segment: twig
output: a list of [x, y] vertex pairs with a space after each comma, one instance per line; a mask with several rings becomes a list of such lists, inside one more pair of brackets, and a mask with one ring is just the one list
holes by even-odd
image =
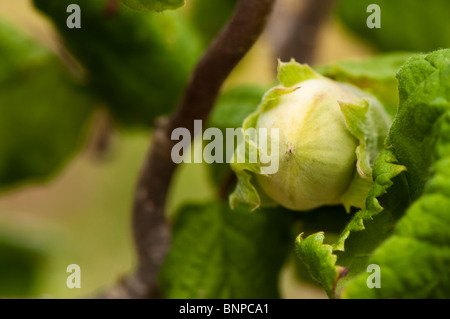
[[88, 153], [92, 160], [96, 161], [100, 161], [104, 160], [109, 154], [112, 145], [114, 140], [115, 130], [115, 124], [108, 111], [102, 108], [96, 115], [94, 120], [95, 122], [94, 128], [91, 134], [89, 144], [88, 142], [87, 149]]
[[170, 118], [159, 121], [153, 135], [152, 147], [146, 158], [137, 188], [133, 212], [133, 230], [138, 259], [138, 268], [134, 274], [124, 279], [120, 285], [104, 293], [101, 297], [120, 298], [153, 298], [162, 297], [158, 285], [158, 273], [170, 246], [171, 236], [169, 225], [165, 217], [165, 202], [172, 177], [177, 165], [171, 160], [171, 150], [177, 141], [172, 141], [170, 137], [173, 130], [179, 127], [184, 127], [190, 130], [192, 136], [194, 120], [206, 120], [213, 106], [223, 82], [241, 59], [252, 46], [262, 32], [272, 9], [275, 0], [240, 0], [231, 19], [210, 46], [194, 70], [183, 97], [176, 111]]
[[[329, 15], [334, 3], [334, 0], [304, 0], [301, 9], [296, 11], [294, 15], [290, 17], [291, 21], [286, 22], [286, 29], [282, 31], [285, 36], [278, 34], [277, 36], [282, 38], [281, 42], [282, 42], [276, 52], [278, 57], [283, 61], [288, 61], [292, 58], [295, 58], [298, 62], [312, 64], [313, 62], [317, 41], [318, 35], [320, 28], [326, 20]], [[273, 23], [277, 23], [276, 19]]]
[[221, 201], [226, 201], [232, 188], [236, 185], [237, 179], [237, 178], [234, 172], [230, 170], [224, 179], [222, 187], [219, 190], [219, 199], [223, 200]]

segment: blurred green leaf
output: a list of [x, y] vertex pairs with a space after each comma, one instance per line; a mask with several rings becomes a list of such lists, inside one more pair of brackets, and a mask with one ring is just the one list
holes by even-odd
[[16, 238], [0, 233], [0, 296], [5, 297], [24, 297], [32, 295], [42, 267], [45, 261], [45, 256], [43, 251]]
[[189, 17], [193, 24], [197, 29], [200, 35], [202, 36], [205, 43], [209, 43], [217, 34], [225, 24], [232, 14], [238, 0], [213, 1], [209, 0], [189, 0]]
[[[127, 125], [152, 126], [155, 118], [160, 115], [171, 112], [176, 106], [186, 85], [190, 74], [201, 52], [201, 41], [188, 23], [176, 12], [168, 12], [163, 14], [134, 11], [120, 5], [113, 13], [108, 7], [108, 0], [34, 0], [35, 5], [52, 19], [69, 49], [87, 70], [90, 85], [100, 95], [110, 108], [117, 121]], [[69, 3], [77, 3], [82, 9], [81, 29], [69, 29], [66, 25], [67, 14], [66, 9]]]
[[254, 212], [250, 212], [241, 210], [231, 211], [226, 203], [209, 203], [185, 206], [177, 216], [174, 228], [174, 236], [172, 248], [162, 270], [161, 280], [164, 293], [167, 298], [278, 298], [278, 276], [281, 268], [288, 254], [292, 239], [290, 235], [291, 215], [286, 211], [265, 209]]
[[[208, 121], [208, 126], [218, 128], [222, 131], [223, 137], [223, 146], [231, 142], [226, 139], [226, 128], [231, 128], [235, 129], [242, 126], [244, 119], [251, 113], [257, 109], [257, 107], [260, 103], [265, 92], [264, 88], [257, 86], [246, 85], [230, 89], [221, 94], [216, 103]], [[214, 182], [218, 185], [223, 186], [231, 174], [234, 174], [226, 160], [224, 153], [223, 163], [213, 163], [209, 165], [211, 176]]]
[[55, 55], [4, 24], [0, 24], [0, 183], [0, 189], [30, 179], [43, 179], [59, 170], [80, 147], [87, 123], [93, 110], [93, 101], [90, 95], [79, 86], [68, 72], [62, 63]]
[[184, 0], [119, 0], [123, 3], [131, 8], [138, 10], [147, 11], [153, 11], [160, 12], [165, 10], [176, 9], [184, 5]]
[[208, 123], [210, 127], [217, 127], [223, 130], [227, 128], [236, 128], [241, 127], [244, 120], [249, 114], [256, 110], [257, 106], [261, 103], [262, 98], [266, 91], [266, 89], [259, 86], [246, 85], [233, 88], [226, 91], [220, 95], [209, 118]]
[[[424, 3], [423, 1], [413, 0], [340, 0], [337, 5], [336, 12], [345, 25], [364, 39], [371, 42], [384, 51], [418, 51], [420, 52], [436, 50], [442, 48], [450, 47], [450, 20], [447, 15], [450, 10], [450, 2], [447, 0], [429, 0]], [[366, 11], [369, 4], [376, 4], [380, 6], [381, 14], [381, 28], [368, 28], [366, 21], [371, 13]]]
[[317, 70], [322, 74], [337, 81], [350, 83], [376, 96], [387, 108], [391, 115], [395, 115], [399, 103], [398, 92], [398, 85], [396, 77], [397, 72], [407, 59], [414, 55], [414, 53], [406, 52], [394, 52], [380, 55], [362, 60], [342, 61], [332, 64], [319, 67]]

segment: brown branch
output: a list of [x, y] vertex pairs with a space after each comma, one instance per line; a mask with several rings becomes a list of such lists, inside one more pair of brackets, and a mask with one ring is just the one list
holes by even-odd
[[[277, 55], [282, 61], [288, 61], [294, 57], [298, 62], [312, 64], [314, 61], [314, 56], [319, 32], [321, 27], [328, 17], [335, 1], [333, 0], [304, 0], [300, 9], [296, 9], [294, 13], [287, 17], [283, 17], [283, 12], [280, 12], [280, 16], [274, 18], [274, 24], [280, 23], [284, 23], [285, 27], [277, 27], [275, 31], [277, 31], [275, 36], [277, 37], [276, 42], [278, 42]], [[279, 21], [283, 19], [286, 21]]]
[[237, 177], [233, 171], [230, 171], [225, 178], [222, 186], [219, 190], [219, 191], [218, 195], [220, 200], [225, 201], [226, 201], [230, 193], [230, 192], [235, 186], [237, 182]]
[[275, 0], [240, 0], [231, 19], [210, 46], [196, 67], [192, 75], [178, 108], [172, 116], [159, 122], [155, 129], [151, 149], [146, 158], [137, 188], [133, 212], [133, 230], [138, 259], [138, 268], [134, 274], [124, 279], [120, 285], [105, 293], [101, 297], [124, 298], [149, 298], [161, 297], [158, 285], [158, 273], [170, 246], [171, 235], [168, 223], [165, 217], [165, 202], [172, 177], [177, 165], [171, 160], [171, 150], [177, 141], [171, 141], [171, 133], [175, 128], [184, 127], [190, 130], [192, 138], [194, 120], [206, 120], [212, 108], [223, 83], [230, 73], [255, 42], [264, 29]]

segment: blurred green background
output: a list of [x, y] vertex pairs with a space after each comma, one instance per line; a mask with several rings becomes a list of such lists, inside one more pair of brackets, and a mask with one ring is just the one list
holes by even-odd
[[[143, 159], [149, 147], [151, 129], [141, 127], [131, 129], [114, 125], [102, 102], [96, 102], [99, 107], [89, 119], [81, 149], [74, 157], [48, 181], [24, 183], [3, 190], [0, 197], [0, 297], [46, 297], [67, 298], [92, 296], [111, 285], [136, 265], [131, 233], [131, 210], [136, 182]], [[315, 57], [315, 65], [329, 64], [344, 59], [361, 59], [383, 51], [404, 50], [421, 51], [446, 44], [419, 41], [416, 46], [411, 36], [407, 47], [392, 46], [402, 34], [394, 34], [389, 29], [379, 35], [368, 34], [359, 20], [365, 21], [365, 9], [360, 16], [350, 12], [356, 2], [346, 0], [339, 3], [335, 15], [331, 15], [320, 29]], [[266, 87], [271, 86], [275, 79], [276, 53], [272, 42], [280, 17], [291, 14], [291, 8], [297, 5], [296, 1], [280, 0], [266, 32], [235, 70], [224, 85], [224, 90], [248, 84]], [[33, 8], [29, 0], [0, 1], [0, 19], [41, 44], [63, 59], [67, 58], [60, 39], [51, 23]], [[201, 201], [218, 197], [205, 164], [185, 164], [177, 171], [168, 201], [168, 213], [171, 214], [187, 201]], [[300, 284], [292, 278], [292, 264], [288, 262], [282, 274], [282, 296], [286, 298], [325, 298], [325, 293], [309, 284]], [[209, 42], [220, 25], [213, 25], [199, 18], [200, 12], [190, 12], [195, 1], [189, 2], [179, 11], [186, 16], [193, 16], [197, 28], [206, 30], [199, 36], [204, 46]], [[81, 266], [82, 289], [69, 289], [66, 285], [66, 266], [74, 263]], [[210, 3], [203, 9], [218, 15], [217, 21], [225, 21], [227, 8], [218, 9]], [[398, 17], [391, 10], [386, 20], [386, 28], [392, 28], [390, 21]], [[420, 8], [414, 8], [406, 15], [411, 20]], [[387, 40], [383, 39], [383, 34], [388, 34]], [[440, 3], [432, 1], [437, 8]]]

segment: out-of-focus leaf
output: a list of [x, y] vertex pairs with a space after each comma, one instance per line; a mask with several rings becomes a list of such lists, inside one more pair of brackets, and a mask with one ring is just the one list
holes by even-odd
[[178, 214], [174, 229], [174, 239], [171, 251], [162, 270], [161, 277], [162, 286], [166, 297], [171, 298], [278, 298], [278, 276], [281, 268], [288, 254], [292, 238], [290, 234], [291, 216], [288, 212], [284, 211], [266, 209], [255, 212], [251, 212], [240, 210], [231, 211], [226, 203], [209, 203], [185, 206]]
[[[429, 0], [425, 2], [415, 0], [339, 0], [336, 10], [337, 14], [344, 24], [359, 35], [364, 39], [373, 43], [381, 49], [385, 51], [418, 51], [420, 52], [436, 50], [442, 48], [450, 47], [450, 20], [447, 15], [450, 10], [450, 2], [447, 0]], [[371, 13], [367, 13], [367, 7], [371, 4], [375, 4], [379, 5], [381, 14], [381, 28], [368, 28], [366, 20]]]
[[199, 33], [207, 44], [214, 38], [230, 17], [236, 5], [237, 0], [216, 1], [206, 0], [189, 0], [189, 17], [193, 24], [197, 29]]
[[53, 54], [16, 31], [0, 23], [0, 188], [4, 188], [25, 180], [46, 178], [60, 169], [77, 150], [80, 146], [87, 123], [93, 110], [93, 100], [89, 94], [75, 82], [74, 78], [69, 74], [60, 60]]
[[43, 251], [25, 242], [4, 234], [0, 234], [0, 297], [23, 297], [30, 296], [33, 292], [36, 283], [45, 259], [45, 255]]
[[241, 127], [244, 120], [249, 114], [256, 110], [257, 106], [261, 103], [262, 98], [266, 91], [266, 89], [258, 86], [242, 86], [233, 88], [221, 94], [216, 103], [212, 113], [211, 114], [208, 122], [210, 127], [217, 127], [223, 130], [227, 128], [236, 128]]
[[362, 60], [347, 61], [343, 61], [324, 66], [318, 68], [318, 71], [324, 75], [337, 81], [350, 83], [376, 96], [387, 108], [391, 115], [395, 115], [399, 103], [398, 92], [398, 85], [396, 77], [396, 73], [400, 68], [414, 53], [404, 52], [396, 52], [394, 53], [389, 53]]
[[[219, 128], [223, 135], [223, 145], [233, 142], [226, 138], [226, 128], [234, 129], [241, 127], [244, 120], [248, 115], [255, 111], [257, 107], [260, 103], [265, 92], [264, 88], [256, 86], [241, 86], [239, 87], [233, 88], [221, 94], [217, 101], [208, 121], [208, 126]], [[232, 172], [230, 165], [226, 163], [225, 152], [224, 153], [223, 163], [213, 163], [209, 165], [212, 179], [218, 185], [223, 186], [226, 182]]]
[[[87, 70], [89, 83], [104, 100], [117, 120], [126, 125], [152, 126], [156, 116], [170, 112], [175, 108], [187, 82], [194, 65], [201, 53], [200, 39], [187, 22], [176, 12], [167, 12], [163, 14], [134, 11], [120, 5], [115, 13], [110, 11], [107, 0], [34, 0], [35, 5], [46, 14], [53, 19], [64, 40], [65, 44]], [[66, 25], [67, 14], [66, 9], [70, 3], [78, 3], [82, 12], [81, 29], [69, 29]]]
[[137, 10], [148, 11], [153, 11], [160, 12], [166, 10], [176, 9], [184, 5], [184, 0], [120, 0], [121, 2], [130, 7]]

